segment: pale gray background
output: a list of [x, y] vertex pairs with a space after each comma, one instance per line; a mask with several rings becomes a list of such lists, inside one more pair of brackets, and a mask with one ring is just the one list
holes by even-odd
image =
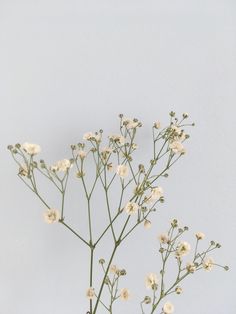
[[[236, 0], [222, 0], [112, 1], [98, 0], [94, 1], [30, 0], [26, 1], [0, 0], [0, 43], [1, 163], [0, 290], [0, 314], [84, 314], [87, 309], [84, 294], [87, 284], [87, 251], [72, 235], [60, 226], [47, 226], [42, 219], [43, 207], [31, 192], [27, 190], [16, 177], [16, 168], [5, 148], [8, 143], [31, 141], [42, 144], [43, 150], [42, 156], [51, 161], [69, 156], [68, 144], [79, 141], [85, 131], [103, 128], [107, 132], [117, 131], [117, 116], [120, 112], [140, 118], [145, 126], [140, 132], [139, 143], [144, 150], [138, 153], [138, 158], [147, 160], [151, 124], [157, 119], [166, 122], [171, 108], [178, 113], [188, 112], [197, 125], [191, 132], [192, 136], [187, 148], [188, 153], [172, 172], [170, 178], [162, 183], [166, 193], [166, 202], [155, 217], [152, 230], [145, 232], [141, 228], [135, 237], [130, 238], [125, 249], [116, 256], [118, 264], [127, 268], [129, 275], [123, 283], [133, 291], [133, 299], [126, 305], [117, 306], [116, 313], [139, 314], [137, 303], [144, 294], [143, 277], [148, 271], [157, 271], [159, 261], [155, 256], [157, 234], [165, 229], [169, 220], [176, 217], [190, 226], [193, 232], [201, 230], [207, 234], [207, 240], [216, 239], [224, 246], [214, 257], [221, 263], [231, 265], [231, 271], [227, 273], [218, 269], [211, 273], [200, 273], [184, 283], [185, 294], [170, 298], [176, 306], [176, 313], [187, 314], [234, 314], [236, 310], [235, 291], [235, 231], [236, 227], [235, 216], [235, 170], [236, 42]], [[73, 206], [78, 210], [74, 196]], [[49, 189], [50, 197], [56, 200]], [[98, 223], [102, 216], [97, 214]], [[76, 213], [73, 224], [77, 223]]]

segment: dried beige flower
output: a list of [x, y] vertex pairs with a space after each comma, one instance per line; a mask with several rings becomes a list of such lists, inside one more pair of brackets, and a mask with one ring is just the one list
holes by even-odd
[[157, 280], [157, 275], [154, 273], [150, 273], [146, 276], [145, 280], [145, 284], [147, 289], [155, 289], [157, 288], [158, 278]]
[[91, 287], [87, 290], [86, 294], [87, 298], [91, 300], [94, 298], [95, 294], [94, 288]]
[[164, 314], [170, 314], [174, 313], [174, 307], [172, 303], [168, 301], [168, 302], [165, 303], [163, 307], [163, 310]]
[[72, 163], [68, 159], [65, 159], [57, 161], [54, 165], [50, 167], [50, 170], [53, 171], [57, 172], [57, 171], [61, 172], [65, 172], [70, 168], [72, 167]]
[[211, 271], [214, 265], [214, 261], [213, 259], [209, 257], [210, 258], [205, 259], [203, 262], [203, 268], [207, 271]]
[[133, 202], [128, 202], [125, 207], [126, 208], [124, 208], [126, 212], [130, 215], [134, 214], [138, 211], [139, 207], [139, 205], [137, 203]]
[[178, 154], [176, 153], [181, 153], [181, 154], [185, 153], [185, 150], [183, 144], [179, 141], [173, 141], [169, 146], [173, 153]]
[[129, 170], [129, 169], [126, 165], [122, 164], [117, 166], [117, 170], [116, 173], [122, 178], [124, 178], [128, 176]]
[[130, 296], [130, 291], [126, 288], [122, 288], [124, 289], [121, 289], [120, 293], [120, 297], [122, 301], [126, 301], [129, 300], [131, 295]]
[[26, 153], [32, 156], [37, 154], [41, 152], [41, 148], [38, 144], [34, 144], [26, 142], [23, 145], [22, 143], [22, 147]]
[[146, 229], [150, 229], [152, 224], [151, 225], [151, 221], [147, 220], [145, 220], [144, 223], [144, 228]]
[[185, 241], [183, 242], [181, 242], [178, 246], [176, 251], [176, 255], [177, 257], [181, 257], [187, 255], [191, 249], [191, 247], [189, 243]]
[[199, 233], [195, 233], [197, 234], [195, 235], [198, 241], [199, 240], [203, 240], [205, 238], [205, 234], [201, 232], [197, 232]]
[[161, 244], [165, 244], [168, 243], [169, 239], [168, 235], [164, 233], [163, 233], [159, 235], [158, 238]]
[[45, 222], [49, 224], [51, 224], [55, 222], [58, 222], [60, 218], [60, 214], [58, 210], [56, 209], [47, 209], [44, 213], [43, 215], [44, 217]]
[[196, 271], [196, 267], [194, 263], [189, 262], [188, 264], [187, 262], [186, 268], [188, 272], [193, 273]]

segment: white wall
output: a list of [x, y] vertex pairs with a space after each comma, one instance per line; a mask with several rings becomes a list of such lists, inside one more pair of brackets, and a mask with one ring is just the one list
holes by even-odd
[[[145, 233], [141, 230], [127, 242], [127, 247], [117, 255], [117, 262], [127, 268], [129, 275], [123, 283], [133, 291], [133, 300], [126, 305], [117, 306], [116, 313], [139, 314], [137, 303], [146, 292], [143, 286], [143, 278], [147, 271], [158, 271], [159, 259], [154, 255], [157, 249], [156, 234], [165, 229], [170, 218], [177, 217], [194, 231], [203, 230], [207, 235], [207, 240], [216, 239], [224, 246], [215, 257], [219, 263], [231, 265], [231, 271], [226, 273], [218, 269], [209, 274], [203, 273], [195, 276], [184, 284], [185, 294], [171, 298], [176, 308], [176, 313], [187, 314], [234, 314], [236, 307], [234, 295], [236, 275], [234, 241], [236, 228], [235, 215], [235, 169], [236, 33], [236, 3], [232, 0], [172, 0], [80, 1], [46, 0], [38, 1], [26, 1], [0, 0], [0, 82], [1, 174], [0, 189], [1, 193], [0, 246], [0, 314], [84, 314], [87, 309], [83, 291], [87, 288], [87, 251], [75, 238], [60, 226], [46, 226], [42, 219], [43, 206], [21, 183], [16, 176], [17, 170], [6, 149], [7, 144], [26, 141], [41, 143], [43, 150], [41, 156], [50, 161], [69, 156], [69, 144], [78, 142], [85, 131], [102, 128], [108, 133], [118, 129], [117, 116], [120, 112], [143, 121], [144, 127], [140, 132], [140, 158], [146, 158], [151, 124], [157, 119], [167, 123], [169, 111], [188, 112], [196, 124], [187, 148], [188, 153], [172, 172], [170, 178], [162, 183], [166, 193], [166, 201], [154, 220], [152, 230]], [[76, 199], [71, 202], [76, 209]], [[57, 201], [56, 196], [48, 195]]]

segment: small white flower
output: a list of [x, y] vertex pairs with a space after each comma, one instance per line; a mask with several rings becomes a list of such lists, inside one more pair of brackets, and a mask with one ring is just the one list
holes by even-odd
[[157, 275], [154, 273], [150, 273], [146, 276], [145, 280], [145, 284], [147, 289], [152, 289], [156, 287], [158, 282]]
[[57, 171], [64, 172], [68, 170], [68, 169], [72, 167], [72, 165], [70, 161], [71, 160], [65, 159], [58, 161], [52, 166], [50, 168], [51, 171]]
[[157, 188], [153, 188], [150, 195], [149, 195], [147, 199], [147, 203], [149, 203], [157, 201], [162, 197], [164, 192], [163, 193], [163, 188], [161, 187], [155, 187]]
[[125, 125], [127, 129], [133, 129], [139, 126], [139, 122], [137, 121], [135, 121], [129, 118], [123, 118], [123, 120], [122, 120], [124, 125]]
[[176, 254], [177, 257], [181, 257], [187, 255], [191, 249], [191, 247], [189, 243], [185, 241], [183, 242], [182, 242], [178, 245], [177, 249]]
[[81, 150], [79, 150], [78, 155], [81, 159], [84, 159], [86, 157], [87, 153], [85, 151]]
[[117, 266], [113, 264], [113, 265], [110, 266], [109, 271], [111, 273], [116, 274], [117, 270], [118, 272], [118, 267]]
[[117, 166], [117, 170], [116, 173], [122, 178], [124, 178], [128, 176], [129, 170], [129, 169], [126, 165], [122, 164]]
[[194, 263], [189, 263], [191, 262], [187, 263], [186, 268], [188, 272], [193, 273], [196, 271], [196, 267]]
[[94, 137], [94, 133], [90, 132], [88, 132], [83, 135], [83, 140], [90, 140]]
[[87, 290], [86, 294], [87, 298], [91, 300], [94, 298], [95, 294], [94, 288], [91, 287]]
[[139, 207], [139, 205], [137, 203], [133, 202], [128, 202], [125, 207], [126, 208], [124, 208], [126, 212], [130, 215], [134, 214], [138, 211]]
[[207, 271], [211, 271], [214, 265], [214, 260], [211, 258], [207, 258], [207, 259], [203, 261], [203, 268]]
[[168, 235], [163, 233], [164, 234], [160, 234], [158, 238], [161, 244], [165, 244], [168, 243], [169, 239]]
[[121, 289], [120, 293], [120, 297], [122, 301], [126, 301], [130, 299], [130, 291], [126, 288], [122, 288], [124, 289]]
[[48, 209], [44, 212], [43, 217], [44, 215], [44, 219], [46, 223], [51, 224], [55, 222], [58, 222], [60, 218], [60, 214], [58, 210], [54, 209]]
[[110, 171], [110, 172], [114, 170], [114, 165], [112, 163], [108, 163], [107, 166], [107, 170]]
[[154, 124], [154, 128], [159, 129], [161, 128], [161, 124], [160, 121], [156, 121]]
[[205, 234], [201, 232], [197, 232], [199, 233], [195, 233], [197, 234], [195, 235], [198, 241], [199, 240], [203, 240], [205, 238]]
[[101, 136], [100, 134], [96, 134], [92, 132], [88, 132], [83, 135], [83, 140], [87, 140], [89, 141], [94, 140], [98, 142], [101, 140]]
[[110, 135], [109, 138], [111, 140], [120, 145], [124, 145], [125, 143], [125, 139], [122, 135], [118, 134], [112, 134], [114, 135]]
[[172, 303], [168, 302], [166, 302], [163, 307], [163, 310], [164, 314], [170, 314], [174, 313], [174, 307]]
[[151, 221], [147, 220], [145, 220], [144, 223], [144, 228], [146, 229], [150, 229], [152, 224], [151, 225]]
[[183, 291], [183, 289], [179, 286], [178, 285], [175, 289], [176, 294], [181, 294]]
[[38, 144], [34, 144], [26, 142], [23, 145], [22, 143], [22, 147], [27, 154], [32, 155], [32, 156], [37, 154], [41, 152], [41, 148]]
[[19, 168], [19, 175], [22, 176], [28, 176], [30, 172], [29, 169], [28, 169], [26, 164], [22, 164]]
[[185, 150], [183, 144], [179, 141], [174, 141], [169, 145], [170, 149], [174, 152], [172, 153], [178, 154], [176, 153], [181, 153], [181, 154], [185, 153]]

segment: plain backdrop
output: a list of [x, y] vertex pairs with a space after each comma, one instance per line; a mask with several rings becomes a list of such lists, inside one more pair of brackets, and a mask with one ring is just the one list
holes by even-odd
[[[132, 291], [132, 299], [127, 303], [117, 303], [113, 313], [140, 314], [139, 302], [147, 292], [144, 286], [144, 277], [147, 272], [159, 272], [160, 260], [157, 253], [157, 235], [168, 227], [170, 219], [177, 218], [191, 229], [190, 234], [202, 230], [206, 235], [206, 244], [213, 239], [222, 243], [222, 249], [214, 254], [214, 259], [221, 264], [230, 266], [230, 273], [218, 268], [209, 273], [203, 272], [195, 275], [183, 284], [184, 293], [180, 296], [171, 295], [168, 299], [175, 304], [176, 313], [187, 314], [234, 314], [236, 310], [235, 292], [236, 268], [235, 242], [236, 228], [235, 202], [236, 186], [235, 150], [236, 80], [236, 2], [232, 0], [157, 0], [153, 1], [127, 0], [88, 0], [40, 0], [0, 0], [0, 135], [1, 166], [0, 171], [0, 314], [84, 314], [88, 309], [85, 294], [88, 284], [88, 250], [77, 239], [60, 225], [47, 226], [41, 217], [45, 209], [39, 201], [17, 178], [17, 169], [5, 147], [9, 144], [27, 141], [38, 143], [43, 147], [40, 156], [50, 162], [70, 156], [69, 144], [80, 142], [84, 132], [103, 128], [105, 134], [118, 131], [118, 113], [139, 118], [144, 126], [139, 135], [137, 158], [148, 162], [151, 151], [151, 125], [156, 120], [160, 120], [164, 126], [169, 120], [168, 114], [171, 109], [179, 115], [187, 111], [197, 127], [190, 129], [191, 137], [187, 145], [187, 154], [170, 173], [170, 178], [161, 181], [165, 194], [166, 201], [154, 216], [152, 228], [148, 231], [140, 227], [135, 235], [131, 236], [120, 250], [115, 260], [119, 266], [126, 268], [128, 274], [121, 284]], [[73, 192], [66, 205], [70, 222], [76, 228], [78, 222], [83, 224], [87, 216], [81, 216], [80, 195], [73, 186]], [[96, 217], [96, 227], [99, 228], [105, 218], [102, 208], [102, 196], [98, 193], [93, 212]], [[41, 188], [45, 196], [56, 204], [59, 196], [44, 182]], [[96, 268], [98, 257], [107, 257], [110, 250], [108, 237], [96, 257]]]

